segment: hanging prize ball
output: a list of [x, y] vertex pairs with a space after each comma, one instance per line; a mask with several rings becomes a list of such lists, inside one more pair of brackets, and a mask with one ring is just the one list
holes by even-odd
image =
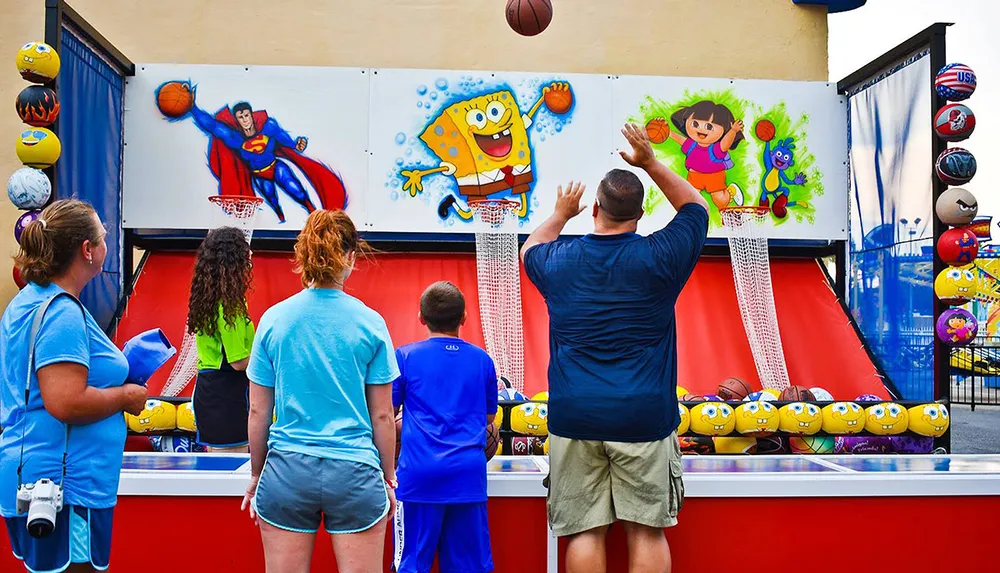
[[508, 24], [514, 31], [523, 36], [535, 36], [545, 30], [551, 21], [552, 17], [552, 5], [550, 0], [508, 0], [505, 12]]
[[23, 89], [19, 94], [16, 101], [16, 108], [18, 115], [24, 123], [37, 127], [46, 127], [50, 125], [58, 118], [60, 106], [56, 92], [47, 87], [38, 85], [30, 85]]
[[937, 244], [938, 255], [945, 263], [951, 266], [959, 266], [972, 264], [978, 256], [979, 242], [975, 235], [969, 228], [953, 228], [942, 233]]
[[15, 265], [12, 272], [13, 280], [16, 285], [19, 289], [23, 289], [27, 285], [27, 281], [26, 283], [21, 276], [20, 269]]
[[972, 153], [962, 148], [955, 147], [946, 149], [939, 155], [935, 163], [935, 171], [939, 179], [947, 185], [961, 185], [969, 182], [975, 176], [977, 168], [976, 160]]
[[61, 153], [61, 144], [55, 134], [47, 128], [30, 128], [20, 132], [16, 145], [16, 149], [18, 157], [24, 165], [40, 169], [49, 167], [57, 161]]
[[939, 339], [947, 345], [956, 346], [963, 346], [968, 344], [975, 338], [978, 331], [978, 322], [972, 314], [962, 308], [951, 308], [943, 312], [936, 323], [936, 333]]
[[940, 272], [936, 278], [934, 284], [935, 294], [944, 305], [957, 306], [968, 303], [977, 295], [979, 284], [977, 274], [971, 267], [949, 267]]
[[20, 244], [20, 238], [25, 228], [40, 217], [42, 211], [36, 210], [32, 210], [21, 215], [17, 220], [14, 227], [14, 236], [17, 243]]
[[946, 141], [961, 141], [967, 139], [974, 131], [976, 123], [975, 116], [971, 109], [962, 103], [951, 103], [942, 107], [935, 116], [934, 127], [935, 131], [940, 138]]
[[53, 48], [47, 44], [40, 42], [31, 42], [23, 46], [16, 55], [16, 63], [18, 71], [24, 80], [35, 83], [45, 83], [52, 80], [58, 75], [60, 68], [60, 57]]
[[940, 97], [953, 101], [961, 101], [969, 98], [976, 89], [977, 82], [976, 75], [970, 67], [960, 63], [953, 63], [945, 66], [939, 71], [935, 79], [936, 91]]
[[22, 167], [13, 173], [7, 183], [7, 191], [9, 199], [19, 210], [41, 209], [48, 201], [51, 195], [51, 183], [48, 177], [40, 170], [29, 167]]
[[955, 187], [947, 190], [940, 195], [935, 204], [935, 213], [941, 222], [950, 226], [963, 226], [971, 224], [978, 214], [978, 201], [972, 193], [962, 187]]

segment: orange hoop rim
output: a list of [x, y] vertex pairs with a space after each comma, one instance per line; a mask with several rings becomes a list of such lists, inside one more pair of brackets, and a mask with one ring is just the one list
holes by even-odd
[[218, 204], [237, 203], [241, 202], [259, 205], [259, 204], [263, 203], [263, 199], [255, 196], [231, 195], [218, 194], [209, 196], [208, 199], [210, 202]]

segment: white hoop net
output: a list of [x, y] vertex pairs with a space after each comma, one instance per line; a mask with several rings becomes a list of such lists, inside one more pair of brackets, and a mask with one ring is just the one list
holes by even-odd
[[[226, 227], [234, 227], [242, 230], [249, 244], [252, 238], [256, 217], [263, 199], [255, 197], [217, 195], [208, 197], [218, 208], [213, 219], [213, 228]], [[161, 396], [170, 397], [179, 395], [196, 376], [198, 359], [195, 335], [188, 332], [188, 326], [185, 322], [185, 329], [177, 359], [161, 392]]]
[[[518, 204], [510, 201], [482, 201], [470, 203], [476, 223], [476, 251], [478, 290], [481, 319], [487, 352], [494, 361], [498, 375], [508, 380], [513, 388], [523, 393], [524, 382], [523, 338], [518, 247]], [[498, 390], [502, 386], [498, 380]]]
[[722, 221], [727, 233], [737, 297], [743, 322], [759, 377], [764, 388], [782, 390], [788, 387], [789, 383], [774, 303], [768, 252], [768, 241], [761, 231], [761, 226], [769, 212], [765, 209], [745, 208], [721, 210]]

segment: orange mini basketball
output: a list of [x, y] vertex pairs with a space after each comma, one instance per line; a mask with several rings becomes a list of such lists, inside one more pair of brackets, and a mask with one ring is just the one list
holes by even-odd
[[192, 109], [194, 101], [194, 96], [189, 83], [173, 81], [163, 84], [157, 91], [157, 105], [160, 111], [166, 116], [172, 118], [182, 117]]

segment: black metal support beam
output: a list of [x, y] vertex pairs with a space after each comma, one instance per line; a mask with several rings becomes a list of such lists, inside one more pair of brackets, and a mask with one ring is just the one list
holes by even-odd
[[[839, 81], [837, 85], [838, 92], [843, 94], [849, 91], [854, 87], [867, 81], [883, 72], [915, 52], [926, 48], [931, 40], [938, 35], [944, 37], [945, 30], [952, 23], [936, 23], [916, 34], [848, 76]], [[934, 68], [935, 73], [940, 68]]]
[[[57, 54], [61, 54], [61, 25], [63, 14], [62, 9], [64, 3], [60, 0], [45, 0], [44, 42], [50, 46]], [[43, 170], [50, 180], [52, 192], [50, 202], [58, 199], [57, 194], [58, 189], [57, 184], [57, 167], [53, 165]], [[58, 76], [45, 85], [58, 94]], [[58, 136], [59, 132], [59, 123], [58, 119], [49, 126], [50, 130]]]

